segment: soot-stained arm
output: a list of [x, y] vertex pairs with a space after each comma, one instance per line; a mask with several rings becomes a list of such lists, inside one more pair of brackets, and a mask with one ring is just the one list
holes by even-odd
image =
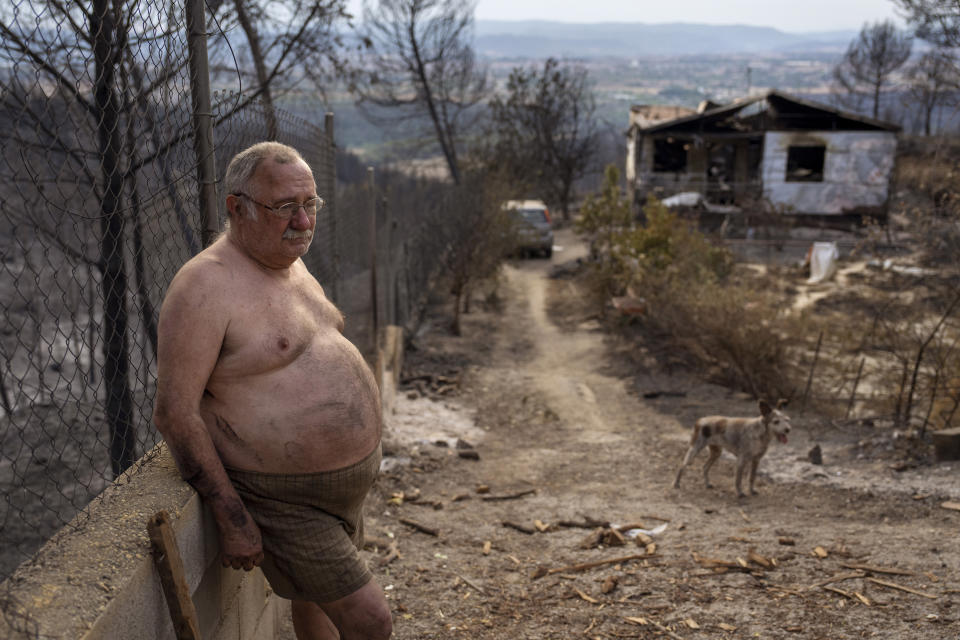
[[231, 483], [203, 421], [199, 416], [178, 420], [165, 421], [160, 415], [154, 415], [158, 429], [163, 434], [176, 462], [182, 478], [193, 487], [210, 508], [221, 531], [226, 527], [244, 527], [248, 522], [250, 517], [239, 496]]

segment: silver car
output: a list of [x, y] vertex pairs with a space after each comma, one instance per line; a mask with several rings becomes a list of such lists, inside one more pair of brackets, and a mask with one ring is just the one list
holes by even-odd
[[516, 225], [518, 245], [516, 249], [522, 253], [542, 253], [547, 259], [552, 256], [554, 236], [549, 211], [545, 203], [539, 200], [513, 200], [505, 202], [503, 207], [512, 213]]

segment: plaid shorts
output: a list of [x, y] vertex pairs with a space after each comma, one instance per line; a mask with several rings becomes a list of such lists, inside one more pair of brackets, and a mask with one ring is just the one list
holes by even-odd
[[382, 450], [379, 444], [366, 458], [345, 468], [315, 473], [283, 474], [227, 469], [228, 474], [241, 499], [260, 529], [265, 557], [261, 567], [274, 592], [284, 598], [325, 603], [334, 601], [351, 594], [366, 584], [373, 577], [357, 552], [363, 545], [363, 501], [378, 476]]

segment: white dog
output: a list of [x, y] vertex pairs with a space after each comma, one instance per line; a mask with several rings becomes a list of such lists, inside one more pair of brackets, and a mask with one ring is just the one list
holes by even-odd
[[696, 421], [690, 444], [676, 477], [673, 487], [678, 489], [683, 471], [703, 448], [709, 446], [710, 452], [703, 471], [706, 487], [711, 488], [708, 476], [709, 470], [720, 456], [723, 448], [737, 456], [736, 487], [738, 497], [743, 497], [742, 484], [742, 477], [749, 464], [750, 470], [749, 485], [751, 495], [757, 495], [754, 486], [758, 463], [767, 450], [773, 434], [783, 443], [787, 443], [787, 435], [791, 430], [790, 418], [779, 410], [787, 403], [782, 399], [774, 409], [762, 399], [758, 404], [761, 416], [753, 418], [744, 418], [713, 416], [701, 418]]

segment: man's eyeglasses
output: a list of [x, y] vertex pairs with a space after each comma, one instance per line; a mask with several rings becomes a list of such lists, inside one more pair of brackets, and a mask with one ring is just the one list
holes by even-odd
[[325, 201], [320, 197], [316, 197], [309, 199], [302, 203], [292, 202], [284, 204], [278, 207], [274, 207], [258, 201], [242, 191], [232, 195], [245, 197], [253, 203], [266, 209], [279, 218], [286, 220], [291, 219], [298, 211], [302, 206], [307, 216], [315, 216], [319, 210], [325, 206]]

